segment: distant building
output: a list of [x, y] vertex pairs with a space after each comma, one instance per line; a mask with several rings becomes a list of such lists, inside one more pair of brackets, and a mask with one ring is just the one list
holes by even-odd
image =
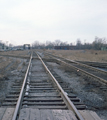
[[5, 44], [1, 43], [0, 44], [0, 51], [4, 51], [8, 49], [8, 48]]
[[73, 50], [77, 49], [77, 46], [55, 46], [54, 49], [56, 49], [59, 50], [57, 49], [62, 50]]
[[101, 47], [101, 50], [104, 50], [102, 51], [107, 50], [107, 46], [103, 46], [105, 47]]
[[30, 44], [24, 44], [23, 47], [23, 49], [30, 49], [30, 47], [31, 49]]
[[16, 46], [12, 47], [12, 50], [23, 50], [23, 46], [19, 45], [21, 46]]
[[0, 42], [0, 50], [2, 50], [2, 44]]

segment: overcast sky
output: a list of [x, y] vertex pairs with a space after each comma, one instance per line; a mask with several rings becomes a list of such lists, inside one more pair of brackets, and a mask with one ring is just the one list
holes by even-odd
[[8, 41], [8, 44], [11, 43], [18, 45], [26, 43], [32, 43], [37, 40], [41, 42], [45, 42], [47, 40], [53, 41], [57, 39], [58, 39], [64, 42], [66, 41], [69, 43], [76, 43], [76, 41], [79, 37], [81, 39], [82, 43], [87, 42], [91, 43], [95, 38], [95, 36], [102, 37], [107, 37], [107, 0], [0, 0], [0, 39], [4, 42]]

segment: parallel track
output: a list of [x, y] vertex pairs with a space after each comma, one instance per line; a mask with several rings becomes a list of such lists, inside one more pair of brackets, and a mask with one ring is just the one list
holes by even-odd
[[107, 63], [99, 62], [95, 62], [83, 61], [76, 61], [90, 66], [96, 67], [103, 68], [107, 69]]
[[99, 80], [99, 82], [101, 82], [105, 84], [107, 84], [107, 71], [102, 70], [95, 68], [91, 66], [86, 65], [75, 61], [71, 60], [61, 57], [57, 56], [58, 55], [53, 55], [49, 53], [43, 53], [55, 59], [61, 63], [62, 63], [68, 66], [73, 68], [79, 72], [86, 74], [89, 76]]

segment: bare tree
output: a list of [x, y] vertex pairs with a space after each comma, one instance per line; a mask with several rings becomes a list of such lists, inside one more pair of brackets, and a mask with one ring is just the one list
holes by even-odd
[[54, 47], [54, 42], [48, 41], [46, 41], [46, 48], [49, 49], [53, 49]]
[[80, 39], [77, 39], [76, 45], [79, 46], [83, 45], [82, 44]]
[[40, 44], [39, 41], [35, 41], [32, 45], [32, 47], [37, 49], [38, 48]]
[[106, 43], [107, 45], [107, 41], [106, 38], [103, 38], [95, 37], [95, 39], [92, 44], [94, 49], [99, 50], [101, 50], [101, 47], [105, 46]]
[[76, 43], [77, 49], [81, 49], [82, 45], [80, 38], [79, 40], [78, 38]]
[[60, 40], [55, 40], [54, 45], [56, 46], [60, 46], [61, 42]]
[[62, 42], [61, 41], [60, 46], [68, 46], [70, 45], [66, 42], [68, 41], [64, 42]]

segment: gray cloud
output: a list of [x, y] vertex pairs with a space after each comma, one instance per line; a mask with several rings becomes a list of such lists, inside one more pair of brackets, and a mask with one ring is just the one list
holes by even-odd
[[106, 37], [107, 33], [107, 11], [106, 7], [107, 5], [107, 1], [105, 0], [75, 0], [56, 0], [52, 1], [48, 0], [35, 0], [30, 0], [32, 1], [26, 0], [17, 0], [19, 1], [13, 0], [1, 0], [0, 3], [0, 39], [4, 40], [5, 41], [14, 41], [16, 44], [31, 43], [36, 40], [43, 42], [47, 40], [51, 40], [54, 41], [55, 39], [59, 39], [63, 41], [66, 41], [74, 43], [78, 37], [79, 38], [80, 38], [83, 43], [85, 38], [87, 42], [91, 42], [94, 40], [95, 36], [102, 37]]

